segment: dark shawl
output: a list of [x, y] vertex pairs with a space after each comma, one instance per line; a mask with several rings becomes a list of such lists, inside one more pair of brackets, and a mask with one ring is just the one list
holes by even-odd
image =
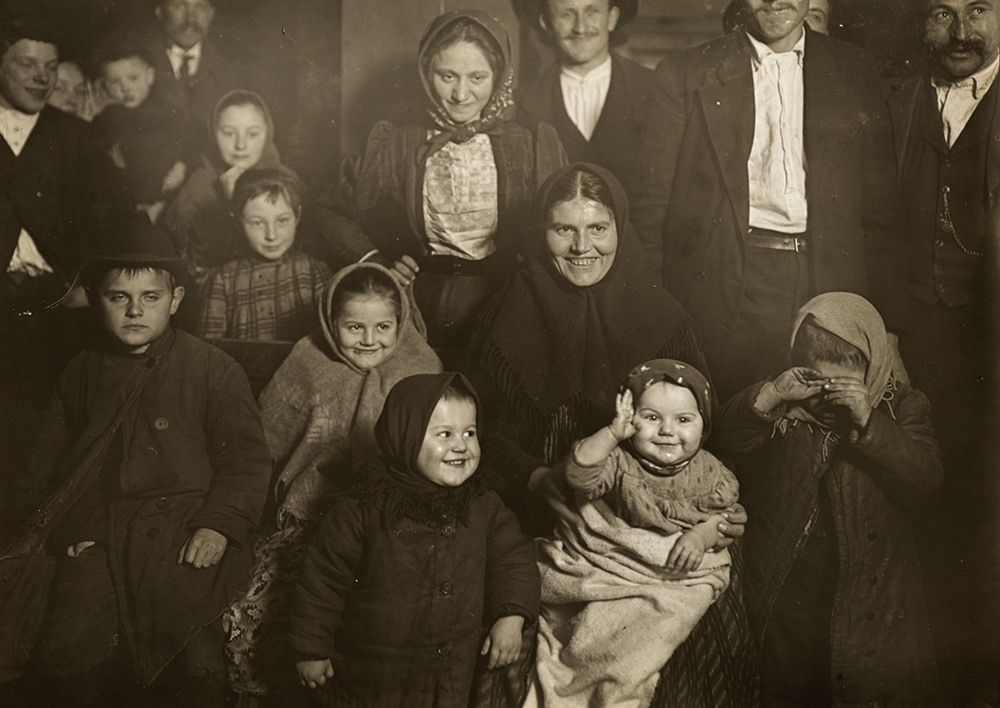
[[[642, 362], [655, 358], [675, 358], [706, 371], [695, 327], [681, 305], [655, 280], [646, 255], [630, 227], [627, 197], [619, 181], [608, 171], [594, 164], [576, 163], [555, 171], [541, 187], [536, 204], [538, 238], [527, 247], [527, 262], [513, 277], [501, 299], [483, 315], [493, 318], [478, 361], [520, 423], [542, 431], [547, 421], [564, 410], [575, 418], [581, 411], [598, 423], [594, 429], [580, 431], [588, 435], [613, 417], [614, 394], [629, 371]], [[601, 281], [589, 287], [574, 286], [557, 273], [546, 248], [544, 236], [546, 215], [541, 213], [551, 189], [565, 174], [583, 165], [606, 183], [612, 196], [619, 245], [611, 269]], [[559, 442], [545, 441], [545, 451], [524, 449], [550, 463], [567, 451]]]
[[417, 462], [428, 424], [438, 402], [453, 382], [466, 388], [476, 402], [477, 429], [483, 429], [482, 408], [478, 395], [466, 377], [460, 373], [446, 372], [437, 374], [415, 374], [399, 381], [388, 394], [374, 429], [374, 435], [382, 454], [368, 462], [360, 476], [360, 495], [362, 506], [370, 506], [380, 511], [387, 526], [391, 528], [404, 517], [432, 526], [446, 516], [455, 516], [461, 524], [468, 525], [470, 504], [487, 491], [483, 476], [475, 474], [458, 487], [444, 487], [425, 478], [418, 470]]

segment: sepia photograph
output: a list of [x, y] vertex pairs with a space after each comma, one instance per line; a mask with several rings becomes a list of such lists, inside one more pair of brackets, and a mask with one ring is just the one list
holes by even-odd
[[1000, 708], [1000, 0], [0, 0], [0, 364], [0, 707], [19, 708]]

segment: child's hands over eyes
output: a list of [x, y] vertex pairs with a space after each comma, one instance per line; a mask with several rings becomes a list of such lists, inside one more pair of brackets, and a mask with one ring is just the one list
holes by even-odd
[[806, 367], [793, 367], [780, 374], [772, 383], [776, 392], [782, 401], [800, 401], [811, 397], [821, 392], [824, 380], [818, 372]]
[[824, 399], [827, 404], [833, 406], [843, 406], [849, 413], [851, 420], [859, 429], [863, 430], [867, 427], [872, 408], [869, 402], [867, 388], [862, 381], [849, 377], [841, 377], [827, 380], [823, 385]]
[[489, 635], [485, 641], [481, 650], [481, 655], [489, 655], [489, 669], [507, 665], [519, 658], [522, 642], [523, 617], [516, 615], [499, 618], [492, 627]]
[[616, 395], [616, 415], [609, 428], [613, 436], [620, 442], [633, 436], [637, 430], [637, 424], [633, 423], [634, 416], [633, 397], [631, 391], [625, 389], [624, 393]]
[[327, 679], [333, 678], [334, 672], [330, 659], [324, 659], [322, 660], [305, 660], [297, 662], [296, 669], [302, 686], [314, 689], [325, 684]]

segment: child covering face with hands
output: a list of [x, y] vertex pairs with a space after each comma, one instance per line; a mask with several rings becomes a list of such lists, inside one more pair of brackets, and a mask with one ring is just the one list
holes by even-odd
[[729, 585], [729, 552], [708, 553], [720, 540], [718, 525], [737, 505], [738, 484], [730, 471], [701, 447], [708, 434], [711, 396], [709, 384], [697, 369], [678, 361], [662, 359], [645, 363], [632, 371], [624, 391], [616, 397], [616, 415], [611, 424], [578, 443], [564, 465], [565, 480], [575, 494], [576, 518], [563, 514], [552, 541], [538, 542], [542, 583], [542, 603], [535, 696], [545, 705], [648, 705], [658, 682], [659, 671], [709, 607]]
[[894, 378], [891, 351], [882, 319], [872, 305], [856, 294], [832, 292], [811, 299], [799, 312], [793, 325], [789, 368], [774, 379], [756, 384], [724, 404], [714, 442], [735, 455], [744, 502], [755, 523], [745, 533], [745, 593], [752, 626], [762, 647], [762, 703], [786, 705], [847, 704], [935, 705], [935, 668], [911, 524], [911, 512], [918, 497], [932, 492], [942, 481], [941, 463], [924, 395]]

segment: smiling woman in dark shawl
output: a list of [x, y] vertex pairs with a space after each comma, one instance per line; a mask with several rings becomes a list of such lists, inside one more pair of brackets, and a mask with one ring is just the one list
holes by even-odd
[[[595, 432], [614, 417], [614, 394], [631, 369], [644, 361], [659, 358], [677, 359], [707, 372], [694, 324], [670, 293], [657, 283], [628, 219], [628, 201], [620, 182], [610, 173], [597, 165], [577, 163], [558, 170], [542, 185], [536, 205], [536, 236], [527, 249], [527, 263], [515, 274], [504, 292], [485, 307], [477, 324], [472, 378], [486, 405], [488, 425], [483, 458], [505, 481], [504, 498], [541, 534], [551, 531], [553, 521], [542, 516], [526, 491], [541, 475], [534, 474], [565, 457], [574, 442]], [[739, 570], [739, 547], [733, 548], [734, 568], [731, 590], [712, 606], [663, 671], [654, 706], [673, 705], [723, 706], [752, 704], [755, 687]], [[617, 246], [604, 276], [583, 288], [566, 278], [548, 244], [552, 212], [561, 205], [581, 198], [609, 210], [617, 236]], [[597, 190], [577, 188], [597, 178]]]

